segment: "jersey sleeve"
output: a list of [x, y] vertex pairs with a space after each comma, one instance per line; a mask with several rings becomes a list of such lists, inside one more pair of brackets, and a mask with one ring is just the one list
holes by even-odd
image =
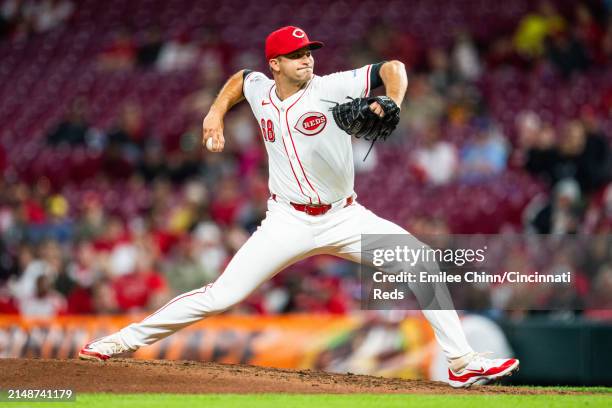
[[250, 71], [245, 73], [243, 81], [243, 93], [247, 101], [251, 104], [254, 99], [260, 98], [263, 96], [263, 92], [269, 88], [269, 84], [270, 80], [263, 73], [254, 71]]
[[369, 96], [372, 86], [372, 82], [371, 73], [373, 65], [370, 64], [360, 68], [348, 71], [339, 72], [328, 75], [322, 77], [323, 82], [323, 86], [329, 98], [339, 103], [343, 103], [346, 97], [356, 98]]

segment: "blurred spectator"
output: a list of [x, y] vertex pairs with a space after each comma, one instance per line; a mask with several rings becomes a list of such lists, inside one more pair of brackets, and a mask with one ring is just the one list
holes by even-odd
[[[555, 129], [549, 125], [542, 126], [534, 121], [531, 125], [525, 122], [519, 131], [521, 139], [521, 145], [525, 152], [525, 166], [527, 170], [536, 175], [541, 176], [552, 184], [564, 178], [573, 178], [578, 181], [582, 190], [587, 193], [592, 192], [610, 180], [610, 153], [609, 144], [599, 130], [595, 123], [591, 122], [587, 119], [588, 131], [584, 124], [576, 120], [566, 124], [560, 142], [556, 143]], [[533, 130], [529, 129], [533, 125]]]
[[580, 223], [583, 210], [580, 190], [578, 185], [574, 180], [568, 179], [558, 182], [555, 188], [553, 199], [536, 213], [532, 223], [537, 233], [546, 234], [577, 234]]
[[33, 30], [40, 33], [48, 31], [56, 27], [69, 18], [72, 14], [75, 8], [73, 3], [68, 0], [43, 0], [34, 4], [32, 12], [33, 14]]
[[74, 232], [74, 226], [72, 220], [68, 217], [69, 211], [69, 205], [67, 199], [60, 194], [55, 194], [50, 197], [47, 202], [47, 213], [49, 217], [44, 229], [44, 233], [45, 237], [50, 238], [61, 243], [67, 243], [73, 238]]
[[66, 301], [57, 291], [53, 290], [50, 278], [44, 275], [37, 276], [35, 284], [35, 290], [33, 296], [20, 298], [19, 307], [21, 315], [25, 317], [33, 317], [44, 318], [53, 317], [66, 311]]
[[440, 185], [445, 184], [451, 181], [455, 175], [458, 165], [458, 152], [454, 145], [448, 142], [440, 140], [440, 131], [439, 126], [432, 124], [424, 134], [424, 144], [416, 150], [413, 155], [413, 165], [418, 174], [419, 178], [432, 185]]
[[211, 205], [211, 215], [212, 219], [222, 225], [228, 225], [233, 224], [243, 203], [243, 198], [240, 193], [237, 181], [233, 178], [227, 178], [220, 181], [219, 185]]
[[107, 136], [108, 150], [121, 150], [123, 155], [130, 161], [135, 161], [139, 158], [147, 136], [147, 127], [143, 116], [141, 107], [136, 102], [128, 102], [123, 105], [117, 122], [113, 128], [109, 132]]
[[167, 299], [167, 283], [163, 276], [155, 269], [150, 255], [141, 250], [136, 253], [136, 261], [135, 270], [116, 279], [113, 284], [114, 291], [116, 295], [117, 304], [122, 312], [130, 312], [148, 310], [154, 310], [162, 305]]
[[87, 109], [85, 101], [81, 99], [77, 99], [71, 104], [69, 109], [64, 118], [47, 136], [47, 142], [52, 145], [69, 144], [67, 145], [74, 146], [86, 144], [86, 137], [89, 127], [87, 116]]
[[89, 192], [84, 194], [82, 202], [82, 214], [77, 222], [76, 229], [76, 235], [77, 239], [84, 239], [86, 240], [95, 239], [101, 236], [106, 227], [107, 217], [102, 206], [101, 199], [96, 193]]
[[553, 172], [555, 181], [568, 177], [572, 177], [577, 180], [582, 190], [586, 192], [591, 192], [595, 188], [599, 187], [604, 182], [609, 179], [610, 174], [608, 165], [609, 157], [609, 143], [599, 135], [594, 133], [587, 135], [586, 130], [583, 124], [577, 121], [571, 121], [564, 127], [564, 133], [559, 145], [559, 160], [555, 163]]
[[453, 68], [460, 78], [467, 81], [476, 81], [480, 76], [482, 71], [478, 51], [468, 32], [461, 32], [457, 37], [452, 53]]
[[525, 154], [525, 168], [531, 173], [542, 178], [552, 184], [554, 180], [553, 168], [558, 160], [558, 153], [556, 147], [556, 131], [550, 124], [542, 125], [536, 122], [531, 123], [527, 122], [522, 125], [523, 127], [520, 131], [521, 143], [523, 148], [526, 149]]
[[157, 62], [160, 51], [163, 45], [163, 43], [159, 29], [155, 28], [147, 29], [143, 42], [138, 46], [137, 53], [137, 63], [140, 67], [147, 68], [154, 66]]
[[499, 131], [488, 124], [481, 124], [472, 141], [468, 142], [461, 152], [461, 160], [460, 167], [461, 179], [465, 181], [480, 181], [491, 177], [501, 172], [505, 169], [508, 154], [506, 141], [503, 135]]
[[126, 178], [131, 175], [140, 160], [147, 136], [147, 129], [140, 106], [133, 102], [128, 102], [123, 105], [117, 122], [107, 135], [107, 142], [103, 157], [103, 161], [102, 166], [105, 174], [115, 179]]
[[205, 221], [200, 223], [195, 227], [193, 236], [194, 242], [194, 250], [198, 257], [198, 262], [207, 273], [211, 276], [216, 276], [220, 274], [224, 265], [228, 260], [228, 249], [223, 242], [223, 234], [218, 225], [210, 221]]
[[589, 66], [589, 60], [585, 49], [582, 43], [575, 38], [571, 32], [560, 33], [550, 38], [546, 41], [547, 57], [552, 63], [561, 73], [565, 77], [569, 77], [574, 71], [585, 71]]
[[21, 12], [22, 2], [21, 0], [8, 0], [4, 1], [0, 7], [0, 36], [4, 36], [10, 34], [16, 24]]
[[[174, 295], [184, 293], [207, 284], [214, 281], [218, 275], [218, 267], [208, 270], [200, 260], [200, 255], [198, 252], [199, 244], [194, 240], [183, 237], [173, 250], [173, 256], [168, 259], [164, 268], [164, 275]], [[223, 254], [222, 258], [226, 257]]]
[[429, 72], [428, 79], [430, 84], [437, 93], [443, 96], [447, 94], [448, 90], [457, 80], [457, 78], [449, 60], [449, 57], [444, 49], [438, 48], [433, 48], [428, 51], [428, 58]]
[[586, 49], [587, 56], [589, 60], [600, 64], [605, 62], [601, 51], [603, 32], [602, 28], [593, 16], [591, 11], [585, 3], [578, 3], [575, 8], [575, 14], [576, 26], [575, 30], [577, 39]]
[[379, 24], [367, 32], [363, 42], [358, 42], [358, 44], [366, 44], [366, 54], [369, 58], [362, 64], [378, 61], [397, 59], [401, 60], [409, 70], [417, 66], [421, 57], [422, 50], [419, 42], [414, 36], [407, 32], [399, 32], [392, 30], [389, 25]]
[[492, 41], [489, 47], [487, 54], [485, 55], [487, 67], [488, 70], [493, 70], [503, 66], [507, 66], [511, 65], [522, 66], [524, 62], [523, 58], [515, 51], [512, 38], [508, 36], [502, 36]]
[[612, 309], [612, 296], [609, 295], [612, 293], [612, 264], [608, 263], [602, 265], [598, 273], [593, 282], [593, 294], [588, 299], [588, 308], [593, 311], [608, 311]]
[[154, 140], [146, 141], [142, 159], [139, 163], [138, 168], [138, 172], [143, 178], [148, 183], [156, 179], [168, 176], [168, 169], [166, 165], [163, 148], [158, 142]]
[[601, 41], [601, 59], [603, 63], [609, 64], [612, 59], [612, 18], [608, 18], [607, 23], [605, 27], [603, 37]]
[[161, 48], [157, 62], [157, 68], [163, 72], [180, 70], [188, 68], [192, 66], [196, 63], [198, 55], [198, 49], [196, 45], [190, 42], [189, 35], [185, 32], [179, 35], [178, 35], [172, 40], [165, 43]]
[[[225, 43], [217, 31], [209, 28], [203, 27], [197, 34], [197, 42], [200, 52], [199, 57], [199, 61], [203, 83], [207, 83], [209, 87], [216, 89], [220, 87], [225, 79], [225, 75], [229, 74], [227, 68], [232, 65], [232, 47]], [[243, 66], [251, 66], [253, 65], [245, 63]]]
[[65, 22], [72, 16], [75, 7], [72, 1], [68, 0], [4, 0], [0, 8], [0, 37], [7, 34], [12, 36], [13, 40], [22, 40], [27, 38], [30, 33], [41, 33], [49, 31]]
[[402, 111], [402, 117], [406, 122], [410, 130], [417, 132], [423, 132], [428, 125], [439, 121], [444, 114], [447, 102], [433, 89], [426, 76], [421, 75], [412, 77], [408, 87], [405, 105]]
[[565, 20], [555, 7], [551, 1], [543, 0], [538, 4], [538, 10], [525, 15], [520, 21], [514, 36], [514, 43], [518, 53], [527, 57], [538, 57], [544, 54], [544, 45], [545, 39], [550, 35], [554, 35], [563, 31], [566, 25]]
[[137, 54], [137, 48], [134, 41], [126, 29], [122, 29], [117, 31], [113, 39], [105, 48], [103, 52], [99, 54], [98, 59], [99, 67], [104, 70], [112, 71], [129, 69], [133, 67], [135, 63]]

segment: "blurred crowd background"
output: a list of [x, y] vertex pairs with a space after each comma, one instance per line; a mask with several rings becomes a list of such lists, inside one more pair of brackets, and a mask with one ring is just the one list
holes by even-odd
[[[262, 43], [269, 32], [284, 24], [296, 24], [327, 46], [315, 53], [315, 72], [320, 75], [390, 59], [404, 61], [409, 73], [409, 86], [399, 128], [388, 143], [377, 145], [366, 161], [362, 160], [369, 146], [355, 140], [356, 190], [361, 204], [417, 234], [550, 234], [554, 236], [597, 236], [579, 256], [564, 256], [564, 251], [541, 256], [536, 264], [578, 272], [571, 292], [541, 299], [540, 307], [562, 308], [595, 318], [610, 319], [612, 284], [612, 194], [610, 144], [612, 133], [612, 1], [529, 1], [493, 2], [484, 0], [385, 2], [346, 0], [322, 5], [316, 2], [153, 0], [120, 1], [3, 0], [0, 9], [0, 312], [42, 317], [66, 314], [139, 313], [155, 309], [177, 294], [212, 282], [265, 216], [268, 197], [266, 155], [256, 121], [245, 103], [226, 116], [226, 149], [221, 155], [208, 153], [201, 147], [201, 120], [227, 76], [243, 68], [267, 71]], [[294, 312], [348, 313], [359, 308], [358, 266], [330, 257], [316, 257], [290, 267], [260, 288], [233, 312], [263, 314]], [[506, 314], [504, 308], [520, 309], [529, 287], [515, 296], [504, 294], [505, 304], [484, 293], [475, 306], [496, 316], [521, 317], [527, 312]], [[529, 245], [516, 245], [507, 261], [531, 271]]]

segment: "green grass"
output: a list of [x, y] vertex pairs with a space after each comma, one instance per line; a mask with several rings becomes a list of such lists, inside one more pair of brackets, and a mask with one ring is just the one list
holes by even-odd
[[181, 395], [177, 394], [100, 394], [77, 394], [77, 402], [53, 403], [40, 402], [32, 403], [0, 403], [1, 407], [62, 407], [75, 408], [80, 407], [111, 408], [120, 407], [174, 408], [219, 407], [228, 408], [259, 407], [264, 408], [279, 407], [304, 408], [337, 407], [363, 408], [378, 407], [423, 407], [451, 407], [455, 408], [470, 407], [522, 407], [612, 407], [612, 394], [608, 395], [597, 394], [580, 396], [572, 395], [442, 395], [374, 395], [370, 394], [334, 395], [257, 394], [246, 395], [224, 394]]

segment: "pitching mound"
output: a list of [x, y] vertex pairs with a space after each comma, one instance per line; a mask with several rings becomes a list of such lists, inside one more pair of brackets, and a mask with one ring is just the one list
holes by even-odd
[[459, 393], [480, 394], [574, 394], [576, 392], [501, 386], [486, 386], [474, 387], [468, 390], [453, 390], [443, 383], [419, 380], [405, 380], [346, 374], [332, 374], [307, 370], [297, 371], [257, 367], [186, 361], [145, 360], [118, 359], [103, 363], [77, 360], [33, 359], [0, 359], [0, 388], [73, 389], [79, 392], [145, 393], [323, 393], [343, 394], [364, 393], [404, 393], [437, 394]]

